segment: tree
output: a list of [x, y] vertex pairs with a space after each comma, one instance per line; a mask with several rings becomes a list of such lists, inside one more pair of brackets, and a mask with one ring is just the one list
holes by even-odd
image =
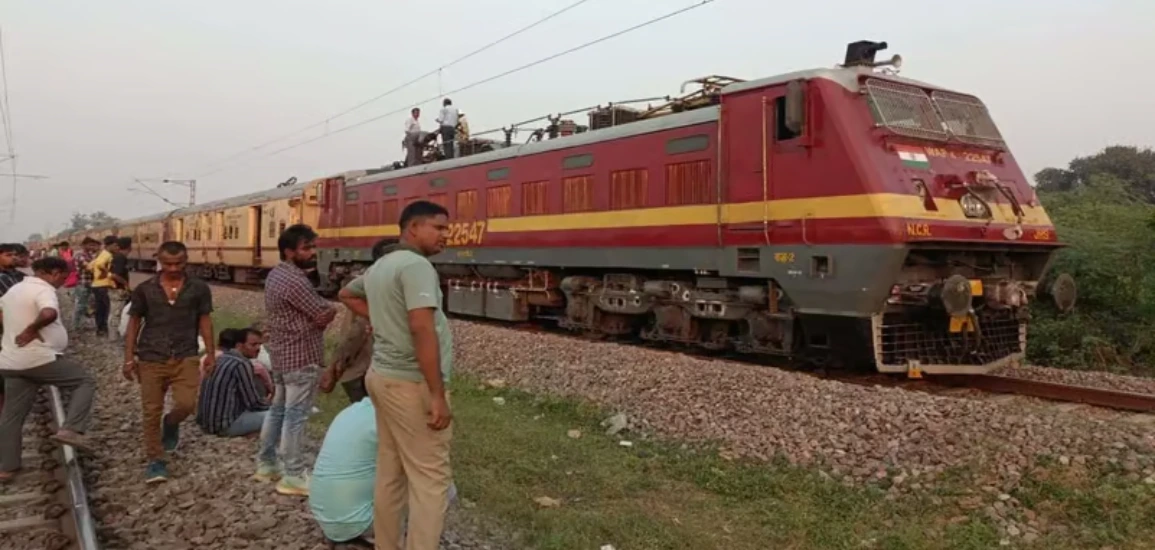
[[1049, 169], [1039, 174], [1039, 196], [1054, 224], [1060, 239], [1069, 246], [1058, 253], [1049, 273], [1070, 273], [1078, 283], [1078, 302], [1071, 314], [1059, 315], [1044, 303], [1033, 309], [1028, 341], [1028, 354], [1031, 361], [1045, 365], [1116, 370], [1150, 374], [1155, 368], [1155, 246], [1155, 197], [1143, 179], [1145, 158], [1151, 152], [1125, 147], [1109, 147], [1102, 153], [1072, 160], [1069, 170]]
[[25, 242], [39, 242], [44, 240], [44, 236], [40, 233], [32, 233], [27, 237]]
[[1098, 175], [1110, 176], [1126, 185], [1136, 196], [1149, 203], [1155, 203], [1155, 149], [1117, 145], [1108, 147], [1096, 154], [1073, 159], [1066, 169], [1050, 167], [1042, 170], [1034, 176], [1040, 191], [1070, 191], [1082, 186], [1093, 185], [1093, 176]]
[[115, 223], [119, 220], [102, 211], [97, 211], [89, 214], [82, 214], [78, 212], [74, 212], [71, 217], [69, 231], [87, 230]]

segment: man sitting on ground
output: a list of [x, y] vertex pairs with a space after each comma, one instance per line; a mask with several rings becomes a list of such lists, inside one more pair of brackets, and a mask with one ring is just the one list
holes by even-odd
[[[373, 510], [378, 441], [374, 407], [370, 399], [360, 399], [343, 410], [332, 420], [316, 459], [310, 483], [309, 505], [326, 538], [332, 542], [347, 543], [359, 538], [373, 545]], [[451, 504], [456, 499], [456, 486], [450, 483], [448, 500]]]
[[236, 437], [259, 433], [269, 408], [262, 398], [263, 392], [256, 381], [251, 362], [258, 355], [261, 344], [261, 334], [252, 328], [240, 329], [226, 329], [221, 332], [218, 346], [224, 352], [217, 358], [215, 368], [202, 380], [196, 420], [204, 432], [219, 436]]
[[37, 392], [42, 385], [53, 385], [71, 392], [63, 425], [50, 439], [86, 451], [92, 450], [85, 434], [91, 420], [95, 382], [88, 370], [77, 362], [62, 355], [68, 344], [68, 335], [61, 320], [57, 289], [63, 285], [69, 274], [67, 261], [57, 257], [45, 257], [32, 264], [33, 275], [25, 278], [8, 289], [0, 301], [5, 328], [0, 355], [0, 377], [4, 383], [7, 399], [0, 414], [0, 482], [9, 481], [22, 467], [22, 430], [27, 416], [32, 409]]

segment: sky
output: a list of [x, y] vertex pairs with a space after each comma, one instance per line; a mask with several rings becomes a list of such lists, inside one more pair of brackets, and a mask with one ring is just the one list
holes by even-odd
[[[544, 115], [625, 99], [676, 94], [683, 80], [714, 74], [750, 79], [840, 63], [848, 42], [864, 39], [890, 43], [880, 57], [904, 56], [902, 75], [982, 97], [1027, 175], [1114, 144], [1155, 146], [1155, 40], [1148, 29], [1155, 18], [1155, 2], [1140, 0], [973, 0], [966, 2], [821, 0], [812, 2], [722, 0], [460, 93], [453, 90], [700, 1], [696, 0], [591, 0], [525, 33], [344, 116], [325, 122], [329, 117], [428, 72], [570, 4], [575, 0], [427, 0], [422, 2], [266, 0], [175, 2], [136, 0], [4, 0], [0, 13], [17, 173], [47, 178], [17, 180], [14, 208], [12, 179], [0, 176], [0, 240], [21, 241], [31, 233], [61, 231], [73, 212], [105, 211], [124, 220], [172, 208], [158, 198], [128, 190], [134, 178], [197, 178], [198, 203], [266, 189], [293, 176], [303, 181], [337, 172], [381, 166], [403, 158], [399, 143], [407, 108], [420, 102], [428, 130], [444, 92], [468, 115], [473, 133]], [[275, 154], [270, 153], [381, 114], [382, 119]], [[187, 188], [152, 182], [156, 190], [177, 204], [187, 202]], [[253, 148], [287, 134], [292, 136], [252, 152]]]

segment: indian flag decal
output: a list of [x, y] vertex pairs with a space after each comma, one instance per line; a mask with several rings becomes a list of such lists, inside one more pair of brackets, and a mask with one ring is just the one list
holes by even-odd
[[895, 146], [896, 152], [903, 163], [906, 167], [923, 170], [930, 169], [930, 164], [924, 149], [920, 147], [900, 146]]

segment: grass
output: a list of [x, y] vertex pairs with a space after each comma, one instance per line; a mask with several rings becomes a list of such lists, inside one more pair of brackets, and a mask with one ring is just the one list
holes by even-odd
[[[541, 550], [588, 549], [611, 543], [618, 550], [706, 548], [745, 549], [998, 549], [1002, 537], [985, 510], [996, 499], [967, 484], [967, 471], [951, 472], [926, 494], [892, 498], [876, 487], [846, 487], [813, 470], [788, 465], [725, 460], [713, 448], [684, 446], [676, 442], [633, 439], [633, 447], [623, 447], [599, 425], [610, 413], [583, 402], [542, 397], [510, 389], [489, 389], [467, 375], [458, 375], [451, 385], [455, 418], [453, 453], [455, 476], [462, 497], [473, 506], [465, 511], [515, 534], [523, 544]], [[1121, 471], [1058, 466], [1043, 460], [1037, 469], [1027, 472], [1013, 496], [1024, 505], [1011, 515], [1022, 525], [1032, 516], [1047, 526], [1045, 534], [1031, 546], [1055, 550], [1111, 547], [1116, 550], [1148, 548], [1155, 539], [1155, 486], [1125, 480]], [[322, 412], [311, 419], [316, 437], [348, 402], [340, 388], [317, 399]], [[558, 507], [542, 508], [533, 500], [544, 496], [560, 501]], [[221, 319], [219, 327], [250, 322], [245, 318]], [[569, 438], [568, 430], [581, 430], [581, 438]]]
[[[618, 549], [722, 548], [729, 549], [987, 549], [999, 547], [1001, 536], [985, 510], [996, 499], [966, 484], [967, 471], [948, 472], [930, 493], [889, 498], [880, 487], [846, 487], [814, 471], [779, 463], [768, 464], [726, 460], [710, 447], [689, 447], [672, 442], [633, 440], [633, 447], [623, 447], [599, 425], [608, 413], [585, 403], [537, 396], [515, 390], [486, 388], [469, 376], [459, 376], [452, 385], [455, 422], [453, 453], [455, 476], [462, 496], [477, 505], [470, 511], [496, 521], [520, 535], [525, 544], [541, 550], [586, 549], [612, 543]], [[1121, 472], [1042, 465], [1025, 475], [1022, 485], [1011, 494], [1024, 505], [1010, 516], [1023, 526], [1032, 516], [1050, 527], [1032, 547], [1054, 549], [1112, 548], [1116, 550], [1150, 548], [1155, 536], [1155, 486], [1125, 480]], [[338, 389], [318, 402], [323, 412], [314, 418], [317, 434], [348, 401]], [[562, 502], [557, 508], [543, 508], [533, 501], [542, 495]], [[566, 434], [575, 428], [583, 433], [577, 440]]]

